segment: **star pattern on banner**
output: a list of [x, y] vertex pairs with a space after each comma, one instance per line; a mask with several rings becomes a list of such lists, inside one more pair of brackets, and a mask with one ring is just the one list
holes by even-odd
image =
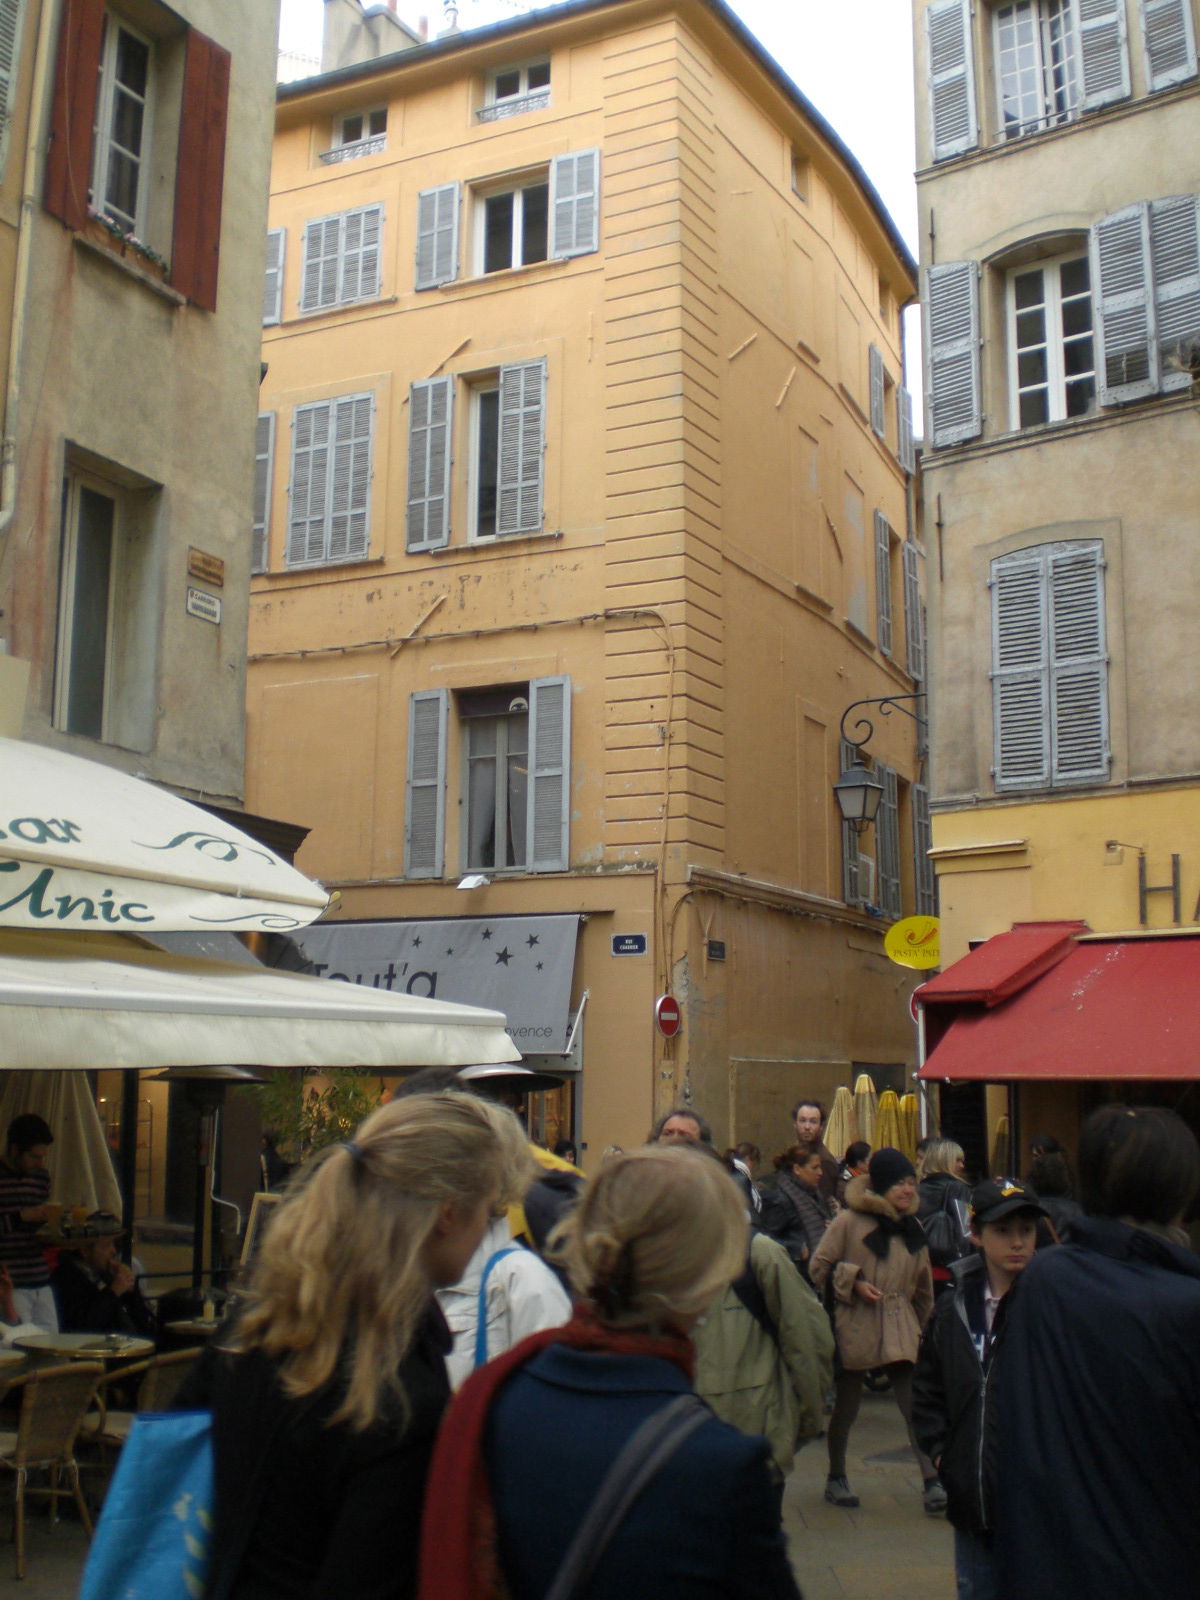
[[505, 947], [498, 952], [496, 956], [496, 963], [501, 964], [507, 967], [511, 958], [511, 952]]

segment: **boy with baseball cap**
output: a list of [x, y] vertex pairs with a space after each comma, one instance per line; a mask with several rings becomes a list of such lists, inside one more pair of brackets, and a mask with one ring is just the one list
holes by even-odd
[[980, 1183], [972, 1192], [971, 1229], [974, 1255], [952, 1265], [954, 1288], [940, 1298], [923, 1336], [913, 1383], [913, 1429], [921, 1448], [933, 1460], [947, 1495], [947, 1515], [955, 1530], [955, 1563], [959, 1600], [1000, 1600], [991, 1542], [994, 1498], [994, 1422], [989, 1412], [1004, 1321], [1006, 1297], [1036, 1250], [1038, 1221], [1046, 1215], [1034, 1191], [1014, 1178], [997, 1178]]

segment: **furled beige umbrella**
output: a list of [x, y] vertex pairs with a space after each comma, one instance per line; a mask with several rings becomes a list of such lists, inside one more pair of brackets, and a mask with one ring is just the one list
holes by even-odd
[[853, 1099], [849, 1087], [840, 1084], [836, 1090], [823, 1138], [826, 1147], [837, 1160], [841, 1161], [849, 1145], [859, 1137]]
[[1010, 1147], [1010, 1127], [1008, 1115], [1002, 1115], [997, 1121], [991, 1156], [991, 1174], [1002, 1175], [1008, 1172], [1011, 1160]]
[[890, 1089], [883, 1092], [879, 1100], [876, 1116], [874, 1144], [879, 1148], [890, 1148], [901, 1149], [902, 1129], [898, 1096]]
[[877, 1147], [875, 1128], [877, 1109], [877, 1099], [874, 1082], [866, 1072], [860, 1074], [854, 1086], [854, 1095], [856, 1122], [859, 1139], [868, 1142], [873, 1148]]
[[910, 1092], [900, 1097], [900, 1112], [901, 1140], [899, 1147], [915, 1164], [919, 1124], [919, 1107], [916, 1093]]

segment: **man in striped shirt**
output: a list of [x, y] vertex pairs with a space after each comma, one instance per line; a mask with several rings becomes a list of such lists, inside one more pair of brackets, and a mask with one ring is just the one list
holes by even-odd
[[47, 1149], [54, 1139], [48, 1124], [33, 1112], [17, 1116], [8, 1128], [0, 1168], [0, 1264], [8, 1269], [16, 1311], [22, 1323], [33, 1323], [50, 1332], [58, 1332], [58, 1320], [47, 1261], [35, 1235], [47, 1218], [46, 1207], [50, 1191], [50, 1177], [46, 1167]]

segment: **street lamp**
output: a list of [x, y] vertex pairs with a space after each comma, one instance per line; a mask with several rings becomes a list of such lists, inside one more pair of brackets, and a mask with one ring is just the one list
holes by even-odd
[[851, 713], [864, 706], [878, 706], [882, 715], [890, 715], [893, 709], [901, 710], [918, 724], [922, 736], [928, 727], [926, 718], [903, 701], [924, 702], [924, 693], [863, 699], [853, 703], [843, 712], [840, 725], [840, 740], [854, 750], [853, 763], [841, 773], [833, 788], [842, 819], [861, 833], [875, 820], [884, 791], [883, 783], [865, 764], [860, 753], [874, 734], [874, 724], [865, 716], [856, 717], [852, 725], [855, 732], [863, 730], [860, 737], [853, 737], [847, 725]]

